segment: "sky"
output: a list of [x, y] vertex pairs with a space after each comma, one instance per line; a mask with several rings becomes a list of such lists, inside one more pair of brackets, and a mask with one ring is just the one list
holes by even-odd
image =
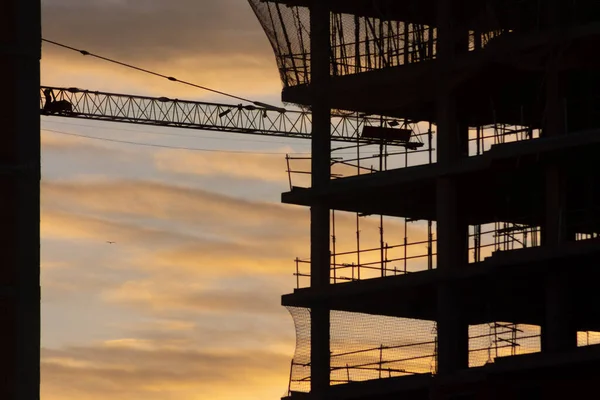
[[[308, 151], [308, 142], [254, 136], [177, 130], [52, 117], [42, 117], [42, 395], [44, 400], [131, 400], [278, 399], [285, 393], [295, 342], [294, 324], [286, 309], [280, 306], [280, 295], [294, 289], [294, 257], [308, 257], [308, 213], [303, 208], [279, 205], [280, 195], [287, 187], [285, 153]], [[246, 0], [43, 0], [43, 37], [223, 91], [279, 105], [281, 85], [271, 48]], [[44, 43], [41, 82], [45, 85], [238, 104], [233, 100], [95, 60]], [[179, 150], [131, 145], [74, 137], [63, 133], [72, 133], [161, 145], [253, 152], [248, 154]]]
[[[286, 392], [295, 342], [295, 326], [288, 312], [280, 304], [280, 295], [291, 292], [296, 283], [294, 259], [309, 257], [309, 213], [303, 208], [279, 204], [281, 192], [289, 190], [285, 154], [307, 156], [309, 141], [90, 121], [43, 116], [42, 121], [42, 395], [44, 400], [176, 400], [278, 399]], [[271, 47], [246, 0], [42, 0], [44, 38], [250, 99], [280, 105], [281, 84]], [[41, 67], [42, 85], [235, 104], [239, 101], [96, 60], [44, 43]], [[355, 243], [355, 215], [336, 214], [337, 252], [352, 249]], [[379, 246], [379, 220], [364, 218], [360, 227], [364, 248]], [[399, 243], [404, 236], [404, 225], [392, 219], [384, 228]], [[71, 134], [157, 145], [189, 148], [180, 150], [76, 137]], [[427, 233], [423, 225], [414, 224], [409, 227], [412, 242], [425, 240]], [[294, 185], [307, 185], [306, 176], [295, 176]], [[407, 255], [427, 254], [424, 244]], [[425, 269], [424, 258], [416, 260], [416, 269]], [[422, 337], [432, 334], [428, 327]]]
[[[43, 116], [42, 121], [42, 391], [43, 400], [132, 400], [277, 399], [286, 393], [295, 342], [295, 324], [288, 312], [280, 304], [280, 296], [296, 287], [294, 258], [309, 258], [309, 215], [307, 209], [280, 204], [280, 193], [289, 190], [285, 154], [305, 157], [310, 149], [309, 141], [120, 124]], [[43, 38], [246, 98], [280, 106], [281, 83], [271, 47], [246, 0], [43, 0]], [[237, 104], [234, 100], [104, 62], [43, 43], [42, 85]], [[336, 251], [354, 250], [356, 235], [355, 215], [336, 213]], [[379, 246], [379, 218], [362, 218], [360, 228], [363, 248]], [[147, 144], [190, 148], [184, 151], [77, 137], [72, 134]], [[400, 241], [405, 228], [397, 221], [386, 222], [385, 231]], [[427, 231], [417, 224], [409, 229], [414, 240], [423, 241]], [[295, 175], [292, 184], [307, 187], [307, 175]], [[292, 169], [307, 170], [307, 160], [294, 160]], [[363, 257], [363, 263], [379, 255], [377, 251]], [[424, 244], [414, 251], [422, 255], [427, 253]], [[424, 258], [420, 258], [416, 268], [424, 269]], [[334, 172], [347, 173], [341, 165]], [[347, 256], [337, 262], [352, 262]]]

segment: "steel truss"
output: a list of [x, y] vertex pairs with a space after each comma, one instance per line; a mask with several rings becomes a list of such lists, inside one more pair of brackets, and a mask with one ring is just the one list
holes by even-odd
[[[182, 100], [163, 97], [151, 97], [92, 91], [73, 88], [40, 87], [40, 110], [42, 115], [50, 115], [63, 117], [181, 128], [294, 138], [311, 139], [311, 113], [307, 111], [294, 111], [248, 105], [235, 105]], [[367, 144], [379, 143], [379, 140], [361, 137], [363, 126], [379, 126], [393, 120], [384, 117], [359, 115], [355, 113], [334, 113], [332, 117], [331, 140]], [[55, 101], [65, 101], [71, 104], [71, 110], [53, 110], [44, 108], [46, 101], [45, 90], [50, 90]], [[403, 145], [403, 142], [386, 141], [390, 145]]]

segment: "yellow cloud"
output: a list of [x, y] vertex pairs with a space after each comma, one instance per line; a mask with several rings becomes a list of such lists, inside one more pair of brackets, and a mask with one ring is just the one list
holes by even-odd
[[[104, 293], [107, 301], [144, 308], [148, 310], [160, 312], [168, 310], [186, 310], [208, 313], [225, 313], [272, 314], [283, 314], [279, 303], [280, 292], [285, 289], [279, 285], [266, 283], [264, 279], [254, 278], [254, 288], [241, 289], [231, 288], [218, 288], [216, 281], [213, 288], [205, 284], [196, 285], [185, 281], [157, 281], [154, 276], [152, 279], [129, 281]], [[257, 282], [262, 282], [263, 286], [259, 290]]]
[[[102, 214], [114, 214], [164, 219], [174, 223], [188, 223], [208, 225], [214, 223], [220, 224], [212, 227], [217, 230], [220, 225], [235, 226], [238, 231], [243, 232], [242, 228], [259, 227], [267, 234], [270, 229], [301, 230], [308, 227], [308, 208], [291, 206], [268, 202], [243, 199], [219, 194], [204, 190], [156, 182], [121, 180], [117, 181], [85, 182], [81, 181], [63, 182], [42, 182], [43, 207], [49, 209], [83, 210], [87, 212]], [[339, 228], [338, 235], [354, 236], [356, 229], [355, 214], [338, 212], [336, 216], [336, 224]], [[396, 236], [403, 235], [403, 223], [398, 219], [386, 218], [384, 229]], [[372, 217], [360, 219], [361, 231], [379, 233], [379, 219]], [[409, 224], [409, 236], [419, 239], [425, 234], [422, 226], [415, 224]], [[401, 236], [395, 242], [402, 242]]]
[[308, 214], [298, 208], [272, 203], [251, 201], [218, 194], [203, 190], [155, 182], [133, 181], [113, 181], [109, 182], [42, 182], [43, 207], [53, 209], [74, 208], [96, 213], [115, 213], [133, 216], [141, 216], [167, 220], [180, 223], [225, 224], [262, 225], [265, 214], [279, 222], [302, 219]]
[[[143, 266], [147, 271], [158, 271], [166, 268], [190, 272], [207, 270], [219, 274], [250, 272], [273, 273], [292, 272], [294, 257], [305, 257], [309, 254], [308, 209], [264, 202], [255, 202], [195, 189], [148, 182], [120, 181], [121, 182], [71, 183], [45, 182], [42, 186], [43, 201], [42, 236], [79, 240], [97, 240], [99, 244], [109, 240], [127, 243], [132, 257], [132, 264]], [[360, 219], [361, 250], [374, 249], [361, 255], [361, 264], [376, 262], [380, 257], [379, 218], [369, 217]], [[356, 251], [356, 222], [354, 214], [337, 212], [336, 217], [336, 253]], [[404, 228], [401, 221], [392, 219], [384, 222], [385, 242], [392, 246], [404, 243]], [[426, 240], [426, 232], [420, 224], [409, 224], [408, 243]], [[427, 255], [426, 242], [408, 247], [407, 256]], [[404, 248], [397, 247], [388, 250], [387, 258], [391, 260], [404, 257]], [[359, 261], [355, 253], [337, 257], [337, 263], [353, 263]], [[396, 262], [398, 270], [403, 268], [402, 263]], [[149, 226], [164, 225], [160, 229]], [[169, 225], [158, 224], [161, 220]], [[150, 242], [154, 247], [149, 252]]]
[[[168, 150], [155, 153], [155, 166], [160, 171], [207, 176], [224, 176], [242, 179], [251, 179], [275, 182], [287, 182], [286, 164], [284, 156], [277, 155], [243, 154], [225, 155], [221, 153], [202, 153], [187, 151], [179, 151]], [[291, 152], [291, 149], [284, 149], [279, 152]]]
[[68, 268], [70, 267], [69, 263], [62, 261], [49, 261], [43, 260], [40, 265], [41, 269], [46, 271], [51, 270], [56, 270]]
[[171, 243], [187, 239], [190, 237], [176, 233], [176, 232], [154, 229], [138, 225], [130, 224], [63, 211], [58, 211], [48, 210], [43, 208], [42, 213], [40, 230], [42, 239], [67, 239], [73, 241], [95, 241], [106, 245], [106, 241], [114, 241], [117, 237], [122, 243], [133, 242], [140, 244], [144, 242], [147, 246], [152, 243]]
[[118, 400], [162, 399], [173, 396], [182, 400], [227, 399], [236, 396], [252, 399], [276, 398], [280, 396], [287, 384], [287, 367], [290, 356], [268, 351], [252, 350], [231, 352], [223, 351], [215, 352], [195, 350], [189, 348], [165, 349], [150, 342], [128, 339], [91, 346], [60, 349], [42, 349], [42, 394], [45, 399], [54, 400], [69, 398], [92, 400], [111, 398]]
[[[41, 80], [42, 84], [48, 86], [75, 87], [82, 89], [105, 91], [115, 93], [164, 96], [172, 98], [199, 100], [217, 99], [222, 103], [238, 104], [239, 100], [233, 99], [150, 75], [93, 59], [81, 57], [74, 53], [58, 53], [54, 50], [48, 50], [43, 53]], [[189, 55], [164, 61], [159, 58], [152, 63], [147, 63], [144, 67], [183, 80], [197, 83], [203, 86], [242, 96], [257, 97], [273, 96], [280, 92], [281, 86], [275, 65], [267, 62], [256, 63], [255, 60], [242, 55], [232, 56], [225, 61], [221, 56]], [[190, 71], [196, 71], [191, 76]]]
[[[94, 141], [80, 137], [76, 137], [53, 132], [55, 125], [47, 129], [42, 126], [41, 133], [41, 138], [42, 156], [48, 151], [59, 152], [68, 152], [80, 155], [84, 154], [99, 157], [104, 157], [116, 161], [124, 161], [131, 160], [131, 158], [136, 152], [132, 151], [131, 148], [106, 145], [99, 141]], [[103, 129], [99, 125], [98, 129]], [[54, 119], [50, 122], [56, 122]]]
[[[310, 160], [305, 156], [293, 158], [294, 150], [288, 147], [276, 150], [283, 155], [257, 154], [233, 154], [225, 155], [218, 153], [204, 153], [167, 150], [155, 153], [155, 166], [160, 171], [206, 176], [223, 176], [244, 179], [260, 180], [287, 184], [289, 179], [287, 162], [283, 154], [293, 154], [288, 163], [291, 172], [292, 186], [310, 187], [310, 174], [311, 169]], [[351, 176], [356, 174], [356, 168], [345, 164], [336, 163], [332, 167], [332, 175], [337, 176]]]

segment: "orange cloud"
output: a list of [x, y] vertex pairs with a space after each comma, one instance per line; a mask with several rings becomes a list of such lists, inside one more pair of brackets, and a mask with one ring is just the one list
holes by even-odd
[[157, 343], [127, 339], [83, 347], [72, 347], [59, 350], [42, 349], [42, 394], [45, 399], [52, 400], [71, 398], [87, 400], [111, 399], [136, 400], [146, 399], [155, 400], [173, 397], [183, 400], [226, 399], [242, 396], [249, 399], [262, 399], [281, 395], [287, 383], [286, 365], [289, 365], [289, 357], [282, 354], [258, 350], [237, 351], [233, 352], [197, 350], [187, 348], [165, 348]]
[[169, 231], [154, 229], [138, 225], [126, 223], [62, 211], [56, 211], [43, 209], [40, 227], [42, 238], [49, 239], [66, 239], [74, 241], [95, 241], [104, 244], [108, 241], [118, 237], [121, 242], [133, 242], [149, 244], [152, 243], [172, 243], [182, 240], [189, 239], [189, 236], [182, 235]]
[[176, 309], [215, 313], [219, 314], [224, 312], [231, 313], [265, 314], [282, 313], [279, 303], [279, 291], [283, 289], [280, 285], [269, 284], [262, 280], [264, 286], [260, 288], [256, 287], [247, 289], [219, 288], [215, 282], [213, 287], [209, 287], [205, 284], [196, 285], [188, 282], [164, 281], [158, 281], [154, 279], [147, 279], [138, 281], [129, 281], [114, 289], [107, 292], [105, 296], [107, 301], [144, 308], [159, 312]]
[[[287, 182], [286, 162], [283, 155], [239, 154], [225, 156], [220, 153], [207, 153], [199, 154], [199, 152], [166, 150], [158, 152], [154, 155], [156, 168], [161, 171], [207, 176], [230, 177], [241, 179], [249, 179], [273, 182]], [[280, 149], [279, 152], [293, 152], [292, 148]]]
[[[152, 95], [194, 100], [218, 99], [219, 102], [236, 104], [240, 101], [150, 75], [93, 59], [84, 58], [74, 53], [59, 53], [55, 50], [44, 51], [42, 61], [41, 84], [48, 86], [58, 86], [136, 95]], [[143, 67], [182, 80], [196, 83], [209, 88], [246, 97], [272, 97], [280, 92], [281, 87], [275, 63], [265, 62], [258, 63], [253, 59], [249, 59], [245, 56], [232, 56], [225, 60], [220, 56], [210, 56], [194, 54], [165, 60], [158, 57], [152, 62], [145, 63]], [[189, 71], [195, 71], [192, 75]]]
[[113, 213], [135, 216], [142, 216], [168, 220], [172, 222], [200, 224], [218, 223], [227, 225], [232, 224], [250, 226], [262, 225], [264, 215], [278, 221], [298, 220], [307, 214], [297, 208], [274, 203], [258, 202], [226, 196], [203, 190], [157, 182], [139, 181], [110, 181], [106, 182], [42, 182], [43, 206], [52, 209], [74, 208], [102, 214]]
[[[109, 182], [71, 183], [46, 182], [42, 184], [43, 203], [42, 234], [47, 237], [104, 242], [111, 239], [128, 245], [129, 263], [142, 266], [145, 271], [175, 270], [213, 275], [249, 272], [268, 274], [278, 274], [293, 271], [293, 259], [298, 256], [303, 257], [309, 254], [308, 215], [306, 208], [286, 206], [264, 202], [255, 202], [195, 189], [148, 182], [132, 181]], [[360, 218], [361, 249], [375, 249], [361, 255], [361, 263], [376, 263], [380, 257], [379, 219], [372, 217]], [[356, 250], [356, 222], [354, 214], [337, 212], [336, 217], [336, 249], [338, 253]], [[391, 219], [384, 222], [385, 242], [392, 246], [403, 243], [404, 225], [398, 220]], [[409, 224], [409, 243], [426, 240], [426, 231], [419, 224]], [[408, 247], [407, 256], [427, 255], [426, 243]], [[349, 264], [358, 262], [356, 253], [337, 257], [336, 262]], [[388, 249], [387, 259], [391, 260], [404, 256], [404, 248]], [[403, 269], [403, 262], [390, 262], [389, 268]], [[148, 243], [153, 243], [153, 249], [148, 251]], [[424, 258], [412, 262], [426, 263]], [[160, 230], [149, 226], [163, 226]]]

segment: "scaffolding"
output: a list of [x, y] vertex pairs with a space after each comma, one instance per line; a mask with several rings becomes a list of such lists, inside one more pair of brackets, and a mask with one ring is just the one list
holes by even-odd
[[[363, 17], [342, 13], [331, 13], [331, 72], [333, 76], [349, 75], [402, 65], [435, 59], [436, 30], [431, 26], [409, 23], [388, 18], [384, 10], [380, 10], [379, 16], [375, 17], [367, 16]], [[263, 2], [256, 0], [251, 0], [250, 3], [269, 38], [275, 52], [282, 80], [285, 87], [302, 85], [310, 83], [310, 36], [309, 23], [310, 19], [308, 7], [286, 6], [276, 2]]]
[[[372, 1], [364, 15], [340, 11], [331, 13], [331, 75], [336, 76], [350, 75], [381, 69], [430, 61], [437, 57], [437, 29], [435, 25], [435, 13], [431, 5], [418, 6], [412, 2], [396, 7], [382, 1]], [[310, 83], [310, 14], [306, 5], [285, 5], [278, 1], [267, 2], [259, 0], [249, 0], [250, 5], [257, 16], [273, 47], [284, 87], [303, 85]], [[477, 51], [485, 48], [501, 36], [513, 33], [528, 33], [540, 30], [543, 26], [542, 17], [545, 11], [545, 2], [541, 0], [484, 0], [464, 13], [461, 23], [466, 27], [470, 27], [468, 41], [468, 51]], [[600, 13], [600, 7], [594, 2], [573, 1], [562, 9], [565, 24], [572, 25], [590, 22]], [[408, 21], [411, 15], [420, 17], [429, 23], [415, 23]]]
[[[381, 215], [372, 215], [331, 210], [331, 283], [339, 283], [411, 273], [436, 268], [436, 257], [435, 220], [422, 221]], [[428, 123], [414, 123], [405, 120], [381, 119], [378, 127], [393, 127], [397, 129], [410, 131], [410, 138], [403, 142], [390, 143], [383, 139], [366, 142], [358, 142], [365, 137], [356, 133], [357, 143], [345, 143], [331, 150], [331, 179], [338, 179], [369, 174], [374, 174], [395, 169], [436, 163], [435, 138], [435, 125]], [[540, 246], [540, 226], [498, 221], [490, 224], [471, 226], [469, 236], [469, 262], [480, 262], [497, 252]], [[470, 155], [474, 157], [482, 155], [494, 146], [515, 141], [531, 140], [539, 137], [540, 130], [516, 126], [498, 125], [470, 129], [469, 142]], [[290, 190], [297, 186], [310, 186], [310, 157], [285, 156]], [[296, 288], [306, 287], [309, 283], [310, 258], [297, 257], [295, 261]], [[344, 223], [344, 230], [339, 227], [341, 219]], [[580, 238], [593, 238], [594, 233]]]
[[[437, 332], [435, 322], [338, 311], [331, 311], [331, 384], [335, 385], [410, 375], [437, 373]], [[331, 247], [330, 283], [336, 284], [408, 274], [437, 268], [436, 232], [436, 222], [431, 220], [419, 221], [382, 215], [370, 215], [331, 210]], [[331, 150], [332, 179], [379, 173], [394, 169], [435, 163], [435, 126], [427, 123], [414, 124], [409, 121], [387, 121], [382, 127], [391, 122], [398, 129], [411, 129], [411, 140], [400, 144], [390, 145], [384, 140], [372, 143], [345, 144]], [[481, 367], [493, 363], [496, 358], [541, 352], [540, 326], [501, 321], [469, 326], [469, 367]], [[493, 223], [469, 226], [469, 263], [480, 263], [498, 253], [541, 246], [541, 226], [510, 222], [498, 221]], [[288, 392], [308, 392], [310, 388], [310, 310], [301, 308], [288, 307], [296, 325], [297, 341], [295, 356], [291, 363]], [[531, 140], [540, 137], [540, 130], [521, 126], [498, 125], [470, 129], [470, 157], [480, 157], [495, 146], [511, 142]], [[291, 190], [297, 176], [309, 177], [311, 172], [307, 167], [311, 157], [297, 158], [287, 155], [286, 159]], [[295, 258], [296, 288], [309, 287], [310, 258]], [[578, 332], [578, 346], [600, 343], [600, 332]], [[577, 233], [577, 240], [596, 238], [598, 233]], [[410, 141], [423, 144], [417, 147], [405, 146]]]
[[[331, 210], [331, 276], [332, 284], [411, 273], [436, 268], [436, 256], [435, 221], [355, 213]], [[410, 131], [409, 139], [402, 141], [390, 141], [383, 139], [368, 140], [359, 133], [355, 133], [356, 143], [342, 143], [331, 151], [331, 179], [338, 179], [436, 163], [435, 125], [428, 123], [415, 123], [408, 120], [382, 119], [372, 118], [359, 120], [357, 113], [355, 117], [347, 116], [349, 120], [356, 118], [358, 130], [367, 127], [393, 127], [399, 131]], [[485, 225], [474, 225], [469, 227], [469, 263], [479, 263], [499, 252], [541, 246], [541, 226], [517, 222], [496, 221]], [[513, 142], [533, 140], [540, 137], [541, 130], [525, 126], [496, 124], [469, 129], [469, 156], [474, 157], [481, 156], [495, 146]], [[579, 230], [573, 234], [576, 240], [588, 240], [600, 237], [600, 232], [595, 231], [600, 224], [595, 205], [589, 204], [584, 208], [570, 211], [565, 217], [581, 221], [572, 227]], [[290, 191], [297, 186], [309, 187], [310, 183], [310, 156], [291, 156], [287, 154], [286, 161]], [[295, 261], [296, 288], [305, 287], [309, 281], [310, 258], [297, 257]], [[340, 218], [354, 220], [351, 232], [347, 222], [344, 230], [338, 227]], [[526, 221], [532, 216], [524, 215], [519, 219]], [[346, 236], [341, 238], [345, 230]]]
[[[410, 375], [437, 374], [437, 331], [435, 322], [331, 310], [331, 384], [336, 385]], [[503, 322], [488, 323], [469, 327], [469, 363], [471, 367], [483, 366], [494, 362], [495, 358], [513, 355], [540, 352], [540, 328], [535, 326], [514, 324]], [[290, 366], [290, 377], [288, 389], [288, 395], [292, 392], [310, 392], [310, 310], [303, 308], [287, 307], [295, 322], [297, 338], [295, 354]], [[600, 334], [581, 332], [582, 343], [590, 343], [589, 338], [600, 342]]]
[[[314, 219], [316, 228], [316, 268], [327, 267], [326, 231], [329, 224], [329, 283], [336, 288], [324, 290], [327, 274], [310, 290], [311, 258], [295, 258], [296, 291], [283, 301], [303, 307], [289, 307], [297, 330], [296, 352], [291, 364], [288, 394], [311, 390], [311, 308], [303, 308], [307, 304], [323, 313], [321, 295], [332, 302], [329, 312], [329, 364], [324, 347], [318, 350], [317, 375], [324, 381], [327, 364], [332, 385], [424, 374], [468, 367], [485, 367], [501, 357], [541, 352], [541, 334], [541, 317], [533, 305], [524, 312], [516, 299], [503, 299], [502, 289], [487, 290], [499, 280], [517, 290], [522, 301], [529, 295], [528, 279], [521, 287], [510, 282], [518, 272], [495, 272], [509, 253], [519, 262], [518, 252], [537, 255], [544, 233], [563, 234], [569, 242], [599, 238], [600, 213], [591, 191], [573, 204], [564, 205], [556, 195], [548, 212], [549, 187], [562, 187], [558, 174], [550, 176], [560, 150], [546, 150], [560, 134], [570, 139], [587, 130], [600, 128], [600, 98], [595, 92], [600, 79], [596, 71], [559, 72], [594, 47], [594, 40], [571, 38], [562, 43], [546, 43], [540, 37], [548, 33], [551, 10], [543, 0], [483, 0], [454, 11], [451, 22], [440, 23], [433, 1], [333, 1], [329, 13], [329, 49], [322, 42], [323, 72], [325, 76], [329, 51], [330, 105], [334, 115], [344, 114], [350, 120], [367, 115], [370, 123], [357, 127], [356, 141], [339, 144], [331, 136], [330, 183], [313, 190], [298, 190], [311, 187], [311, 157], [286, 156], [291, 204], [314, 205], [330, 210]], [[284, 98], [306, 108], [312, 107], [310, 13], [306, 1], [250, 1], [274, 50], [284, 88]], [[468, 317], [468, 348], [468, 366], [463, 359], [444, 364], [455, 355], [449, 347], [451, 334], [438, 342], [437, 313], [446, 313], [459, 322], [462, 293], [440, 290], [443, 271], [423, 272], [465, 263], [464, 249], [468, 254], [464, 281], [450, 283], [471, 294], [465, 282], [476, 286]], [[554, 21], [564, 28], [598, 20], [600, 6], [590, 1], [563, 1]], [[577, 332], [578, 346], [600, 343], [600, 333]], [[438, 167], [438, 125], [444, 120], [440, 157], [451, 161]], [[534, 200], [523, 197], [531, 175], [535, 178]], [[319, 313], [318, 341], [325, 343], [325, 317]], [[422, 272], [423, 280], [398, 277]], [[561, 163], [577, 161], [573, 150]], [[576, 184], [592, 187], [598, 183], [581, 181]], [[540, 165], [537, 151], [547, 158]], [[372, 197], [390, 195], [384, 202]], [[396, 288], [407, 289], [397, 297]], [[400, 298], [407, 304], [392, 303]], [[537, 298], [535, 307], [545, 302]]]

